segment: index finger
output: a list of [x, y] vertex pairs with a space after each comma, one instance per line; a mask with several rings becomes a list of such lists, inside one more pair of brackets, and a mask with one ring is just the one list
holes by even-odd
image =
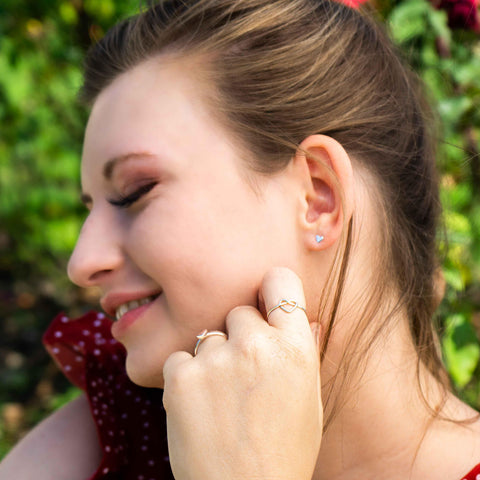
[[298, 332], [299, 328], [310, 333], [310, 329], [306, 311], [305, 297], [302, 283], [300, 279], [292, 270], [282, 267], [277, 267], [268, 271], [263, 280], [260, 291], [264, 301], [267, 314], [267, 320], [270, 325], [280, 329], [293, 329]]

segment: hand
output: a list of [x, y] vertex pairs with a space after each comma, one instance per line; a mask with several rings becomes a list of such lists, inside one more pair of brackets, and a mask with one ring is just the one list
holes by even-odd
[[[201, 344], [195, 357], [186, 352], [176, 352], [169, 357], [164, 367], [164, 404], [166, 408], [169, 451], [172, 468], [176, 480], [223, 480], [227, 479], [310, 480], [314, 470], [321, 442], [323, 419], [321, 396], [318, 340], [319, 324], [309, 325], [305, 312], [298, 307], [291, 314], [275, 308], [266, 321], [260, 312], [252, 307], [244, 306], [233, 309], [226, 318], [228, 340], [220, 336], [207, 337]], [[275, 268], [268, 272], [263, 281], [260, 293], [264, 300], [267, 311], [284, 299], [293, 299], [304, 307], [305, 301], [301, 281], [293, 272], [285, 268]]]

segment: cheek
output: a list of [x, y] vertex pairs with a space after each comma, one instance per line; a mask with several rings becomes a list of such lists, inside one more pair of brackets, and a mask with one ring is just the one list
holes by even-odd
[[[138, 267], [153, 278], [161, 275], [164, 281], [166, 275], [177, 277], [188, 275], [187, 284], [194, 283], [198, 284], [205, 279], [224, 286], [231, 280], [241, 279], [246, 282], [252, 275], [256, 279], [259, 269], [263, 277], [266, 268], [280, 263], [285, 265], [289, 263], [289, 257], [295, 249], [287, 232], [293, 232], [289, 220], [290, 215], [286, 214], [280, 218], [272, 212], [270, 207], [237, 188], [235, 194], [223, 199], [227, 193], [215, 191], [193, 194], [185, 201], [174, 200], [174, 198], [186, 198], [178, 194], [155, 200], [143, 211], [133, 219], [127, 230], [127, 247], [130, 255]], [[282, 208], [275, 203], [275, 211]]]
[[154, 319], [142, 330], [141, 335], [128, 345], [127, 369], [133, 381], [144, 386], [158, 386], [163, 384], [162, 369], [166, 358], [176, 350], [192, 351], [196, 335], [205, 328], [212, 330], [224, 328], [225, 317], [232, 308], [241, 305], [257, 305], [258, 290], [265, 273], [270, 267], [279, 264], [288, 266], [288, 256], [281, 239], [274, 240], [279, 233], [264, 212], [238, 211], [233, 214], [234, 205], [231, 209], [211, 207], [206, 215], [198, 202], [195, 208], [177, 204], [175, 211], [149, 208], [131, 222], [128, 232], [128, 249], [135, 266], [161, 286], [165, 295], [165, 304], [160, 311], [160, 315], [165, 315], [166, 322], [161, 324]]
[[154, 264], [158, 262], [188, 266], [208, 267], [209, 262], [217, 260], [222, 263], [222, 258], [231, 256], [233, 252], [240, 256], [248, 238], [255, 234], [253, 218], [243, 206], [242, 198], [230, 204], [223, 199], [219, 192], [205, 192], [195, 195], [193, 191], [186, 201], [178, 201], [175, 197], [184, 199], [186, 194], [170, 195], [164, 198], [154, 199], [146, 208], [133, 218], [126, 229], [127, 245], [130, 254], [142, 264], [147, 257], [148, 262]]
[[173, 201], [163, 198], [153, 201], [132, 220], [127, 231], [127, 244], [128, 254], [137, 268], [156, 282], [165, 291], [169, 310], [180, 323], [189, 321], [193, 318], [218, 324], [232, 308], [238, 305], [256, 305], [258, 288], [268, 268], [279, 265], [294, 267], [290, 257], [294, 251], [287, 239], [288, 223], [282, 218], [280, 223], [263, 203], [240, 191], [226, 199], [217, 198], [220, 192], [212, 192], [190, 196], [186, 202]]

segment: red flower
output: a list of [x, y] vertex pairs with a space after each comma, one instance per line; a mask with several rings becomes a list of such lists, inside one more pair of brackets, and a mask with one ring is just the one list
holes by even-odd
[[454, 29], [458, 28], [480, 32], [480, 24], [478, 10], [479, 0], [442, 0], [434, 2], [437, 7], [446, 10], [448, 17], [448, 23], [451, 28]]
[[336, 0], [338, 1], [349, 7], [355, 8], [355, 9], [360, 7], [362, 4], [367, 2], [369, 0]]

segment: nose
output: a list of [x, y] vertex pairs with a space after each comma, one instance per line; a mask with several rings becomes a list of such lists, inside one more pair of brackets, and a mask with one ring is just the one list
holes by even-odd
[[82, 287], [100, 286], [104, 283], [108, 281], [121, 266], [123, 262], [123, 257], [118, 228], [110, 218], [106, 215], [102, 215], [100, 210], [96, 212], [92, 210], [86, 220], [81, 230], [77, 243], [68, 263], [67, 271], [68, 275], [72, 282]]

